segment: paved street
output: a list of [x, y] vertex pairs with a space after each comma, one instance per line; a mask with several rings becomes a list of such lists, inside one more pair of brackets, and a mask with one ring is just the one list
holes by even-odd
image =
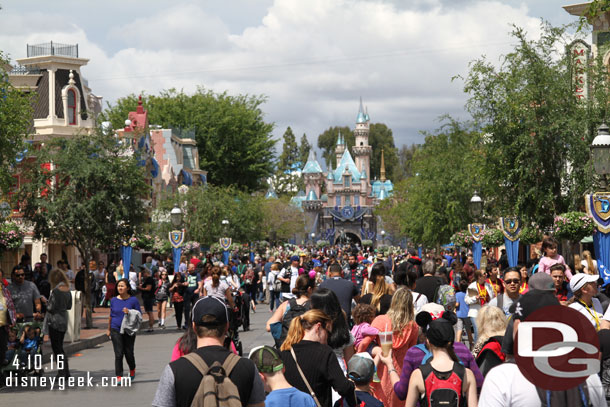
[[[114, 377], [114, 355], [111, 342], [106, 342], [94, 348], [84, 350], [70, 357], [70, 367], [72, 375], [78, 377], [85, 377], [89, 374], [95, 387], [58, 390], [49, 390], [50, 386], [45, 389], [39, 388], [9, 388], [0, 389], [0, 405], [27, 405], [51, 407], [68, 407], [70, 402], [86, 403], [87, 407], [105, 407], [114, 405], [123, 406], [141, 406], [150, 405], [155, 393], [159, 377], [163, 368], [169, 361], [173, 346], [182, 333], [176, 330], [175, 321], [172, 317], [166, 330], [156, 330], [153, 334], [142, 333], [137, 336], [135, 350], [137, 368], [136, 377], [130, 388], [103, 388], [101, 384], [102, 377]], [[254, 346], [272, 343], [270, 334], [265, 331], [264, 325], [270, 314], [267, 305], [262, 304], [258, 312], [251, 315], [250, 332], [240, 332], [245, 354]], [[56, 371], [50, 372], [50, 365], [46, 364], [47, 372], [45, 376], [54, 378]], [[126, 362], [124, 367], [127, 371]]]

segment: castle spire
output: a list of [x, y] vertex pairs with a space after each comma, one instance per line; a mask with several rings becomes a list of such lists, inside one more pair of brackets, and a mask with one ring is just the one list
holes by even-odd
[[380, 180], [381, 182], [385, 182], [386, 180], [386, 175], [384, 157], [384, 150], [382, 147], [381, 154], [381, 159], [380, 176]]
[[356, 123], [366, 123], [366, 117], [364, 111], [362, 100], [362, 97], [360, 97], [360, 102], [359, 109], [357, 117]]
[[344, 144], [342, 140], [341, 131], [339, 128], [337, 141], [336, 145], [342, 145]]
[[143, 114], [144, 112], [144, 110], [142, 104], [142, 95], [139, 95], [138, 101], [138, 105], [136, 111], [139, 114]]

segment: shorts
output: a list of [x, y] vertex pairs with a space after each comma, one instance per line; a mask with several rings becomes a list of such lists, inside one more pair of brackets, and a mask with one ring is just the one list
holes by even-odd
[[151, 299], [147, 298], [145, 299], [143, 299], [143, 303], [145, 311], [146, 312], [153, 312], [153, 308], [155, 300], [152, 297]]
[[465, 329], [467, 331], [465, 332], [470, 332], [472, 329], [471, 321], [470, 318], [466, 317], [467, 318], [458, 318], [456, 329], [457, 332], [460, 332]]

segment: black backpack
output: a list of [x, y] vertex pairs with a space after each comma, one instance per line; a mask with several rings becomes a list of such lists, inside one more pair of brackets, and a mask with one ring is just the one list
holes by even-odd
[[75, 279], [75, 289], [78, 291], [84, 292], [85, 290], [85, 270], [81, 270], [76, 274]]
[[279, 340], [276, 340], [276, 347], [279, 349], [281, 345], [285, 341], [291, 322], [294, 318], [299, 316], [311, 309], [310, 302], [308, 301], [301, 305], [298, 304], [294, 298], [289, 300], [289, 309], [285, 313], [282, 319], [282, 330], [281, 335]]
[[281, 281], [281, 292], [284, 293], [289, 293], [290, 291], [290, 282], [292, 273], [290, 268], [288, 268], [287, 267], [286, 272], [283, 278], [287, 278], [289, 281], [289, 283], [284, 283], [286, 282]]

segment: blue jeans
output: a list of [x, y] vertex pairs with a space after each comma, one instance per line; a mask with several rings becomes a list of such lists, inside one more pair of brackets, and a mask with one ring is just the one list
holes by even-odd
[[478, 337], [478, 328], [476, 324], [476, 318], [474, 317], [470, 317], [471, 324], [473, 328], [474, 334], [473, 342], [474, 341], [476, 344]]
[[282, 293], [275, 291], [270, 291], [270, 300], [269, 304], [270, 306], [270, 310], [273, 311], [274, 307], [276, 308], [279, 307], [280, 303], [280, 294]]

